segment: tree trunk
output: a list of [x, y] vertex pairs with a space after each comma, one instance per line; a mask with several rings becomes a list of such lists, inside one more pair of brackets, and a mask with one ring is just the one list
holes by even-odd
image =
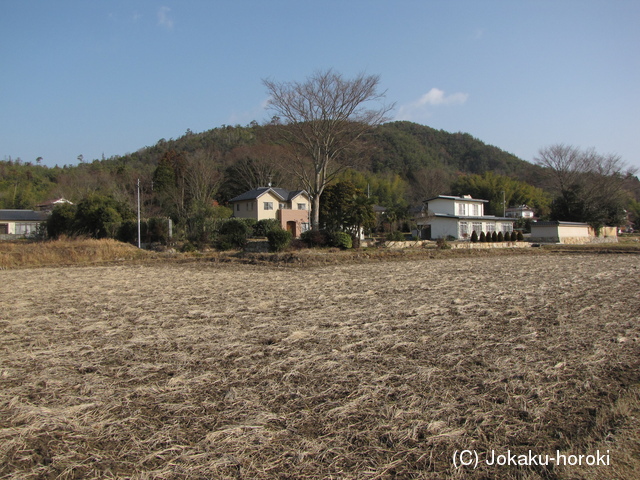
[[320, 195], [316, 195], [312, 199], [312, 210], [311, 227], [313, 230], [317, 230], [320, 228], [319, 219], [320, 207]]

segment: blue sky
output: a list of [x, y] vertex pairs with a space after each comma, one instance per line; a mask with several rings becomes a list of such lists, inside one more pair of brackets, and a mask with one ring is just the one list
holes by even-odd
[[349, 78], [359, 73], [379, 74], [389, 102], [395, 102], [394, 119], [408, 120], [452, 132], [462, 131], [531, 162], [540, 148], [560, 142], [620, 155], [630, 166], [640, 167], [640, 3], [636, 0], [353, 0], [349, 1], [257, 0], [72, 1], [0, 0], [0, 66], [0, 157], [33, 161], [41, 155], [47, 165], [76, 164], [80, 153], [86, 160], [123, 154], [184, 134], [187, 129], [198, 132], [221, 126], [265, 121], [271, 116], [263, 109], [268, 96], [261, 79], [303, 80], [318, 69], [332, 68]]

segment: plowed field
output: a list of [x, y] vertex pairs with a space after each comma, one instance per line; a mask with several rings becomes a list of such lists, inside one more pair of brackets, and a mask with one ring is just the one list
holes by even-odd
[[[0, 478], [320, 479], [325, 478], [400, 479], [491, 478], [515, 479], [636, 478], [640, 460], [639, 426], [640, 340], [640, 255], [581, 255], [466, 257], [305, 268], [219, 264], [183, 264], [28, 269], [0, 272]], [[609, 451], [609, 465], [573, 465], [489, 465], [492, 456], [508, 453], [586, 455]], [[463, 449], [478, 455], [478, 467], [455, 468], [454, 453]]]

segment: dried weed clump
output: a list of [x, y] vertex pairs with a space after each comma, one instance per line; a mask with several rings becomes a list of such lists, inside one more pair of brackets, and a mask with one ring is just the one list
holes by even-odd
[[14, 268], [87, 264], [149, 258], [150, 254], [131, 245], [111, 239], [103, 239], [99, 240], [86, 238], [78, 239], [69, 239], [65, 238], [44, 242], [31, 242], [27, 241], [13, 242], [0, 242], [0, 269]]
[[[480, 257], [460, 256], [417, 261], [340, 265], [296, 269], [265, 265], [206, 263], [38, 269], [1, 272], [0, 363], [0, 478], [273, 479], [512, 479], [637, 478], [640, 401], [639, 258], [626, 255]], [[483, 460], [489, 452], [586, 453], [607, 447], [611, 452], [611, 467], [500, 467], [480, 464], [477, 469], [456, 469], [452, 460], [455, 450], [475, 449]]]

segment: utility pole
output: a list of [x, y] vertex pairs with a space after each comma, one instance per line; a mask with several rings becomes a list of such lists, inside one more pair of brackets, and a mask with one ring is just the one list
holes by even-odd
[[140, 226], [141, 222], [140, 203], [140, 180], [138, 177], [137, 182], [137, 229], [138, 247], [140, 250], [141, 246], [141, 230]]
[[505, 195], [505, 191], [502, 191], [503, 199], [503, 217], [506, 217], [506, 208]]

